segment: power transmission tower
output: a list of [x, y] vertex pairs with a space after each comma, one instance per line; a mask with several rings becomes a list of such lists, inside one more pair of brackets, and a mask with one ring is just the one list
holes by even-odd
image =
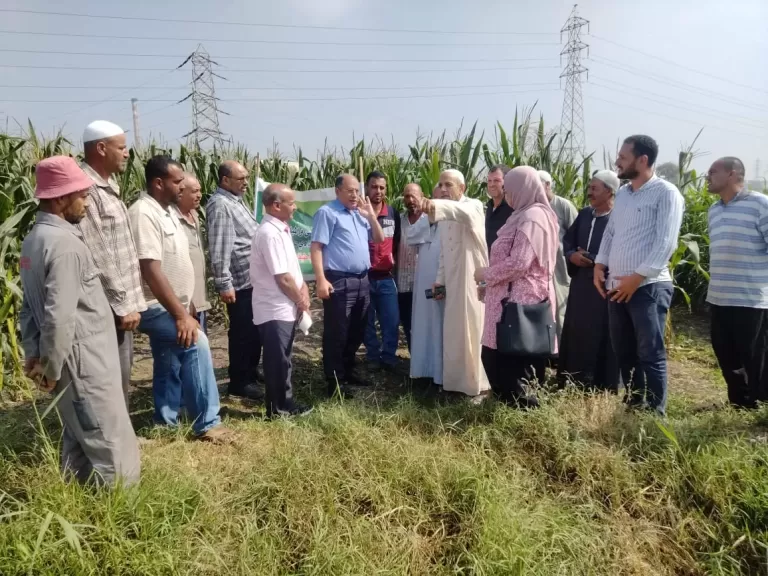
[[588, 69], [582, 65], [582, 52], [587, 49], [587, 56], [589, 46], [581, 40], [581, 29], [586, 26], [589, 32], [589, 21], [578, 16], [577, 5], [575, 5], [567, 21], [561, 30], [561, 43], [565, 34], [567, 34], [567, 41], [561, 53], [561, 63], [563, 56], [567, 56], [567, 63], [559, 78], [565, 78], [566, 83], [560, 127], [560, 146], [566, 158], [574, 158], [579, 155], [583, 156], [586, 150], [582, 88], [582, 76], [588, 76]]
[[213, 61], [202, 45], [198, 45], [197, 49], [178, 67], [182, 67], [191, 61], [192, 66], [192, 92], [180, 102], [188, 99], [192, 99], [193, 115], [193, 129], [181, 138], [193, 136], [195, 144], [199, 149], [202, 144], [210, 140], [219, 148], [223, 147], [224, 140], [219, 123], [219, 114], [227, 114], [220, 110], [218, 105], [219, 101], [215, 94], [214, 77], [227, 80], [213, 71], [213, 66], [218, 66], [217, 62]]

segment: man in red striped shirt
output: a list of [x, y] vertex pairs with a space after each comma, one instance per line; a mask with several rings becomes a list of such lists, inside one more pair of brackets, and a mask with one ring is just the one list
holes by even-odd
[[[369, 272], [370, 294], [370, 305], [368, 313], [368, 321], [364, 338], [368, 361], [373, 364], [378, 364], [384, 369], [393, 369], [396, 363], [396, 351], [398, 346], [399, 320], [398, 294], [394, 276], [395, 262], [394, 258], [400, 238], [400, 219], [396, 210], [385, 202], [387, 185], [385, 175], [378, 171], [372, 171], [366, 178], [365, 189], [384, 234], [384, 241], [380, 243], [369, 242], [371, 265]], [[377, 319], [382, 335], [380, 343], [376, 329]]]

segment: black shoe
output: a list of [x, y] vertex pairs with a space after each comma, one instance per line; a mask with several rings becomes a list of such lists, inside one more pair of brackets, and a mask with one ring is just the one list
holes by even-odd
[[540, 404], [537, 398], [533, 396], [521, 396], [517, 397], [513, 397], [505, 401], [507, 405], [511, 407], [525, 410], [539, 408]]
[[257, 382], [260, 383], [264, 383], [265, 381], [263, 370], [259, 367], [256, 368], [254, 376], [255, 380], [254, 384], [255, 383]]
[[353, 373], [349, 373], [344, 380], [345, 384], [350, 386], [363, 387], [367, 387], [373, 385], [370, 381], [362, 379]]
[[352, 399], [354, 395], [342, 382], [338, 382], [338, 387], [336, 380], [328, 380], [327, 392], [329, 399], [333, 397], [338, 393], [344, 399]]
[[233, 396], [250, 400], [259, 401], [263, 400], [265, 397], [264, 393], [254, 384], [249, 384], [241, 388], [232, 389], [230, 386], [227, 392], [229, 396]]
[[268, 419], [275, 419], [281, 417], [300, 417], [308, 415], [313, 412], [313, 407], [304, 406], [299, 404], [293, 404], [292, 407], [286, 410], [280, 410], [273, 412], [268, 413], [267, 416]]

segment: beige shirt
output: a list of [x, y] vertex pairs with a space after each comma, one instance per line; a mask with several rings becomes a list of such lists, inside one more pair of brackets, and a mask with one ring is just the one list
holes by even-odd
[[194, 223], [190, 222], [174, 205], [174, 210], [187, 236], [189, 247], [190, 256], [195, 273], [194, 284], [194, 289], [192, 301], [195, 307], [196, 312], [202, 312], [210, 309], [211, 305], [207, 298], [206, 265], [199, 219], [197, 213], [191, 211], [191, 216]]
[[[152, 197], [143, 191], [139, 198], [129, 209], [129, 214], [139, 260], [156, 260], [161, 262], [161, 268], [175, 294], [185, 308], [189, 308], [194, 291], [194, 270], [190, 256], [187, 236], [174, 210], [164, 208]], [[149, 306], [159, 302], [152, 292], [143, 278], [142, 285], [145, 297]]]

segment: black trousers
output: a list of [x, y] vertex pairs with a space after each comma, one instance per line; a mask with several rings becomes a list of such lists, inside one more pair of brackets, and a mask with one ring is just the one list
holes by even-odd
[[370, 301], [369, 284], [367, 273], [360, 275], [349, 274], [333, 271], [325, 271], [326, 278], [332, 285], [334, 289], [329, 299], [323, 301], [324, 317], [323, 340], [323, 363], [325, 376], [330, 382], [336, 379], [343, 383], [351, 373], [357, 352], [362, 344], [367, 321], [368, 308]]
[[731, 307], [711, 306], [711, 339], [713, 348], [727, 385], [728, 397], [731, 404], [743, 407], [755, 407], [757, 401], [768, 402], [768, 310], [742, 307]]
[[257, 327], [253, 324], [252, 307], [252, 288], [236, 291], [236, 302], [227, 305], [229, 320], [228, 342], [229, 352], [229, 392], [242, 391], [248, 384], [255, 383], [257, 370], [261, 356], [261, 341]]
[[278, 415], [288, 415], [294, 407], [291, 378], [292, 372], [292, 350], [295, 334], [296, 322], [290, 322], [273, 320], [257, 326], [262, 343], [263, 341], [264, 360], [265, 400], [267, 416]]
[[494, 349], [483, 346], [481, 354], [482, 362], [492, 390], [497, 396], [506, 402], [513, 402], [522, 397], [528, 396], [527, 385], [535, 380], [541, 383], [545, 380], [545, 371], [547, 363], [547, 359], [536, 357], [520, 357], [503, 354]]
[[398, 293], [398, 299], [400, 319], [403, 329], [409, 351], [410, 353], [411, 345], [411, 326], [412, 316], [413, 294], [412, 292]]

